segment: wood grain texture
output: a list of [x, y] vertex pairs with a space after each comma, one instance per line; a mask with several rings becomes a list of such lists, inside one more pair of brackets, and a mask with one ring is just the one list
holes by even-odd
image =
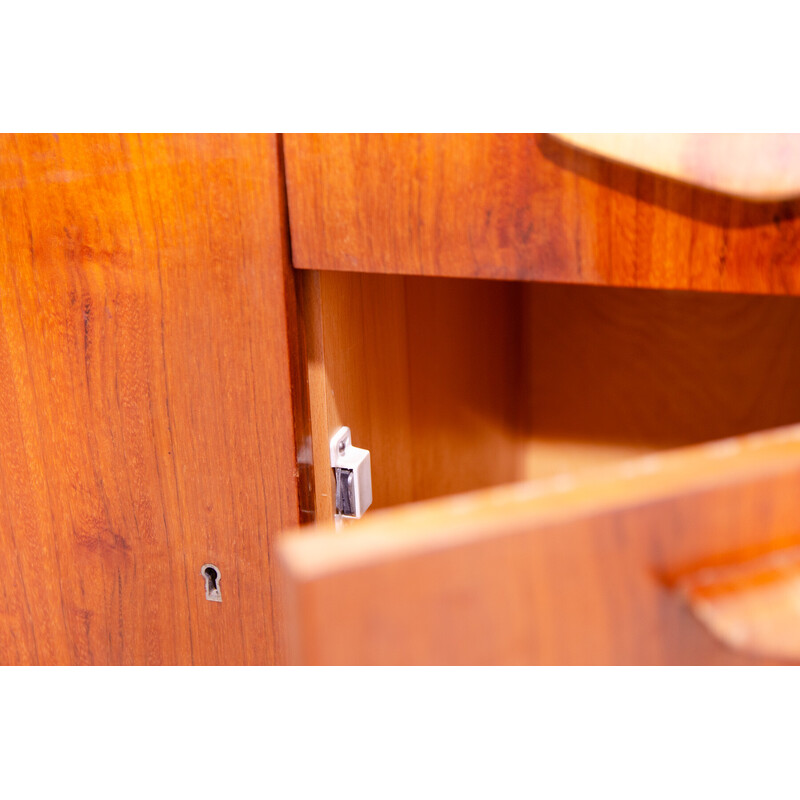
[[278, 544], [287, 574], [287, 607], [294, 661], [311, 664], [599, 664], [758, 663], [765, 659], [728, 650], [694, 617], [679, 588], [681, 577], [707, 567], [741, 561], [800, 543], [800, 425], [628, 461], [615, 466], [376, 512], [337, 535], [331, 527], [287, 536]]
[[786, 133], [566, 133], [556, 135], [559, 139], [594, 154], [712, 190], [736, 195], [746, 199], [763, 201], [792, 199], [800, 195], [800, 134]]
[[707, 568], [686, 576], [679, 582], [678, 587], [696, 616], [720, 641], [733, 650], [758, 657], [778, 659], [800, 662], [800, 547], [774, 551], [753, 560]]
[[518, 369], [523, 435], [530, 439], [533, 458], [537, 447], [552, 443], [667, 449], [800, 422], [800, 302], [797, 298], [528, 284], [525, 291], [523, 364]]
[[[281, 604], [275, 580], [272, 547], [275, 532], [300, 520], [291, 374], [300, 374], [292, 348], [293, 302], [278, 147], [275, 136], [61, 136], [4, 136], [0, 143], [0, 391], [4, 403], [0, 421], [0, 545], [5, 573], [0, 592], [0, 662], [7, 664], [212, 664], [271, 663], [282, 659]], [[207, 602], [200, 567], [208, 561], [220, 567], [222, 603]]]
[[800, 294], [800, 202], [751, 203], [593, 156], [544, 134], [444, 134], [290, 135], [284, 137], [294, 265], [303, 269], [531, 280], [616, 286], [782, 294]]

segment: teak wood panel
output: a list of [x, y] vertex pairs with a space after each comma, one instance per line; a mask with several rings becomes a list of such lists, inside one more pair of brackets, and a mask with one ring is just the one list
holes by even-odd
[[800, 294], [800, 201], [751, 203], [585, 153], [546, 134], [334, 134], [291, 134], [284, 137], [294, 266], [304, 269], [533, 280], [634, 287], [788, 294]]
[[615, 466], [380, 511], [337, 533], [331, 526], [287, 536], [278, 544], [288, 577], [287, 603], [292, 659], [305, 664], [589, 664], [754, 663], [762, 659], [725, 647], [695, 616], [681, 586], [684, 577], [704, 568], [746, 562], [777, 549], [796, 547], [800, 541], [800, 426], [630, 460]]
[[535, 284], [526, 284], [525, 288], [523, 362], [517, 373], [525, 433], [541, 443], [605, 443], [664, 450], [800, 422], [800, 298]]
[[[4, 577], [0, 589], [0, 662], [7, 664], [130, 664], [269, 663], [282, 660], [281, 609], [271, 550], [276, 532], [300, 521], [291, 375], [300, 373], [292, 348], [295, 323], [280, 158], [275, 136], [25, 136], [0, 139], [0, 396], [0, 552]], [[206, 601], [200, 567], [208, 561], [220, 567], [222, 603]]]

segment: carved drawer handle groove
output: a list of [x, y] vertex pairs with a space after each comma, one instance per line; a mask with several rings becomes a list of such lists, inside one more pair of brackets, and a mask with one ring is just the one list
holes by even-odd
[[732, 649], [760, 657], [800, 662], [800, 546], [776, 551], [744, 563], [702, 569], [681, 579], [677, 585], [696, 617], [716, 638]]

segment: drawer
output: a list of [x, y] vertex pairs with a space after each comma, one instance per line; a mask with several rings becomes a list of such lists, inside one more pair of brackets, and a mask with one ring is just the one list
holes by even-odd
[[[301, 269], [370, 272], [392, 274], [532, 280], [629, 287], [788, 294], [800, 292], [800, 221], [799, 217], [797, 140], [747, 137], [746, 147], [757, 148], [756, 158], [745, 160], [736, 149], [720, 147], [718, 138], [699, 137], [700, 143], [675, 153], [634, 149], [628, 165], [615, 159], [626, 155], [616, 139], [595, 144], [600, 155], [585, 150], [596, 142], [582, 138], [565, 141], [546, 134], [286, 135], [284, 148], [294, 266]], [[738, 168], [743, 163], [753, 163], [753, 174]], [[754, 203], [750, 198], [778, 198]], [[739, 192], [741, 198], [715, 189]]]
[[[307, 271], [302, 277], [303, 311], [306, 320], [317, 523], [286, 534], [279, 544], [293, 659], [301, 663], [511, 664], [516, 663], [768, 663], [799, 660], [793, 639], [800, 518], [800, 300], [790, 298]], [[361, 520], [334, 519], [334, 482], [328, 450], [330, 436], [343, 424], [351, 428], [354, 446], [370, 449], [374, 503]]]

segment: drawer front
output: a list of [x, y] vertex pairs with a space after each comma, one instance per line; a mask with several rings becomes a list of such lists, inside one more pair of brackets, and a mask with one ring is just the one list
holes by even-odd
[[303, 269], [535, 280], [620, 286], [788, 294], [800, 292], [800, 204], [796, 200], [752, 202], [604, 159], [545, 134], [289, 135], [283, 137], [294, 265]]
[[[330, 527], [290, 534], [281, 544], [294, 661], [313, 664], [652, 664], [758, 663], [796, 659], [796, 653], [782, 646], [785, 630], [798, 628], [800, 616], [788, 602], [774, 609], [775, 591], [721, 606], [697, 577], [716, 567], [728, 583], [730, 569], [794, 549], [800, 540], [800, 425], [638, 459], [573, 477], [561, 476], [378, 512], [339, 532]], [[752, 584], [771, 580], [775, 571], [768, 563], [763, 580], [757, 575]], [[757, 628], [748, 640], [748, 626]]]

